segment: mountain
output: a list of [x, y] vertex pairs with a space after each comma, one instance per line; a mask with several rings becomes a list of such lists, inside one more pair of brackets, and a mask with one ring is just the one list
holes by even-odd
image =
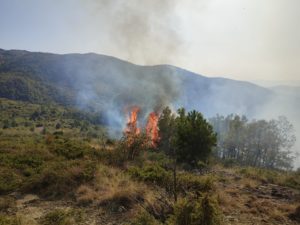
[[[184, 107], [188, 110], [195, 109], [202, 112], [207, 118], [217, 114], [226, 115], [232, 113], [243, 114], [250, 118], [258, 118], [271, 119], [283, 115], [291, 121], [295, 128], [296, 136], [300, 135], [300, 106], [299, 102], [300, 96], [299, 88], [285, 86], [270, 88], [266, 88], [247, 82], [221, 78], [210, 78], [170, 65], [140, 66], [113, 57], [91, 53], [85, 54], [55, 54], [14, 50], [6, 50], [0, 49], [0, 98], [4, 98], [39, 104], [55, 104], [75, 107], [94, 113], [100, 113], [103, 122], [111, 128], [113, 134], [125, 125], [125, 114], [129, 107], [136, 105], [142, 108], [139, 117], [141, 123], [145, 122], [148, 112], [155, 110], [161, 110], [165, 105], [170, 105], [175, 109], [179, 107]], [[293, 151], [300, 149], [300, 142], [297, 141]], [[300, 161], [295, 164], [300, 165]]]
[[64, 105], [73, 105], [81, 107], [97, 109], [104, 111], [114, 110], [115, 106], [118, 110], [129, 105], [140, 105], [145, 112], [170, 104], [177, 106], [183, 106], [189, 109], [196, 109], [208, 116], [218, 113], [222, 114], [235, 113], [245, 113], [252, 116], [259, 110], [259, 106], [267, 103], [274, 94], [272, 90], [261, 87], [248, 82], [238, 81], [222, 78], [209, 78], [183, 69], [168, 65], [146, 66], [140, 66], [108, 56], [93, 54], [68, 54], [64, 55], [13, 50], [4, 50], [0, 49], [0, 96], [10, 99], [26, 101], [34, 103], [52, 102]]

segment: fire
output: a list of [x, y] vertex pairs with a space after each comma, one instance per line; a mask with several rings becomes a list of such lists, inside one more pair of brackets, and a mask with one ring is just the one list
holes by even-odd
[[135, 106], [136, 107], [132, 107], [130, 112], [129, 113], [127, 120], [127, 125], [125, 129], [125, 133], [129, 134], [133, 134], [136, 135], [140, 134], [140, 129], [137, 125], [137, 122], [138, 114], [140, 110], [140, 108]]
[[156, 147], [159, 140], [158, 129], [158, 117], [157, 113], [153, 112], [152, 111], [149, 115], [146, 127], [146, 133], [148, 137], [149, 137], [151, 141], [151, 145], [154, 147]]
[[[140, 111], [140, 107], [134, 106], [136, 107], [132, 107], [127, 115], [127, 120], [126, 127], [124, 131], [125, 135], [127, 136], [129, 145], [133, 142], [136, 137], [141, 134], [141, 130], [138, 126], [138, 115]], [[155, 112], [151, 112], [148, 117], [147, 123], [145, 129], [145, 131], [150, 143], [145, 143], [145, 145], [150, 145], [155, 148], [157, 147], [157, 144], [159, 140], [158, 127], [158, 114]]]

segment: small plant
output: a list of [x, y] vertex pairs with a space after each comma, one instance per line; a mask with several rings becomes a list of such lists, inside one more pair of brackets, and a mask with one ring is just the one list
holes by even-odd
[[70, 210], [56, 209], [48, 213], [43, 217], [41, 219], [41, 224], [44, 225], [73, 225], [77, 224], [83, 220], [83, 212], [79, 210]]
[[137, 215], [134, 220], [129, 223], [128, 225], [157, 225], [162, 224], [158, 221], [151, 215], [146, 211], [145, 210], [141, 210]]

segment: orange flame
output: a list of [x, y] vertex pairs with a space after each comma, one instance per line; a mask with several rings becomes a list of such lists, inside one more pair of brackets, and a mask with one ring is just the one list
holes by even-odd
[[149, 138], [150, 138], [152, 147], [157, 147], [157, 144], [159, 140], [158, 127], [158, 114], [154, 112], [151, 112], [149, 115], [146, 127], [146, 133]]
[[[140, 108], [136, 106], [132, 107], [127, 115], [127, 120], [126, 127], [124, 131], [125, 134], [128, 138], [128, 143], [129, 145], [133, 143], [134, 139], [141, 133], [141, 129], [138, 126], [138, 113], [140, 112]], [[150, 145], [155, 148], [156, 148], [159, 140], [158, 123], [159, 115], [155, 112], [151, 112], [148, 117], [147, 123], [145, 128], [146, 134], [149, 139], [149, 143], [145, 143], [145, 145], [151, 144]]]
[[129, 113], [127, 120], [127, 125], [125, 129], [125, 133], [129, 134], [127, 133], [138, 135], [140, 133], [140, 129], [137, 125], [137, 120], [140, 109], [139, 107], [132, 107], [131, 111]]

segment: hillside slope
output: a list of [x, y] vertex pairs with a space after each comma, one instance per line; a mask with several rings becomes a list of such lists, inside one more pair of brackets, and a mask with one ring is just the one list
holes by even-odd
[[226, 114], [234, 112], [239, 113], [255, 114], [259, 107], [269, 101], [273, 94], [272, 91], [250, 83], [221, 78], [209, 78], [170, 65], [140, 66], [108, 56], [93, 54], [73, 54], [61, 55], [45, 53], [35, 53], [24, 51], [12, 50], [8, 51], [0, 50], [0, 97], [38, 103], [48, 101], [63, 104], [82, 106], [92, 106], [97, 109], [105, 109], [109, 111], [118, 108], [117, 112], [124, 106], [136, 104], [141, 106], [145, 112], [169, 104], [186, 107], [189, 109], [194, 108], [201, 111], [208, 116], [218, 113]]

